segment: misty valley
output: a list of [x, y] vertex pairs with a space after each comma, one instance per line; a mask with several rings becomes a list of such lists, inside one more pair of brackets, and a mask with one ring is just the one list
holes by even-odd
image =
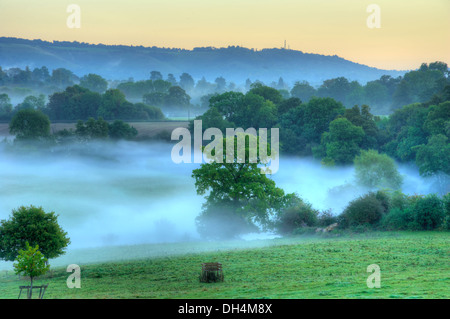
[[[117, 142], [94, 142], [83, 145], [71, 145], [70, 150], [59, 151], [57, 146], [52, 152], [41, 152], [28, 155], [11, 153], [1, 148], [0, 167], [2, 200], [0, 204], [1, 218], [6, 220], [12, 209], [24, 205], [41, 205], [45, 211], [57, 212], [61, 226], [70, 234], [71, 243], [67, 250], [69, 254], [80, 249], [155, 243], [195, 243], [202, 240], [195, 227], [195, 219], [202, 210], [203, 197], [196, 194], [192, 170], [199, 167], [198, 163], [174, 163], [171, 158], [171, 152], [176, 142], [144, 142], [121, 141]], [[334, 215], [340, 214], [349, 202], [369, 190], [356, 184], [354, 168], [350, 165], [341, 167], [325, 167], [317, 159], [305, 157], [281, 156], [278, 172], [270, 177], [286, 192], [295, 192], [319, 210], [331, 210]], [[408, 195], [433, 193], [439, 191], [436, 178], [421, 177], [417, 168], [411, 165], [399, 164], [399, 171], [405, 179], [401, 191]], [[274, 231], [241, 235], [242, 247], [252, 247], [251, 241], [279, 237]], [[91, 256], [84, 261], [81, 255], [76, 257], [79, 262], [96, 262], [96, 258]], [[63, 256], [52, 261], [57, 265], [67, 261], [67, 257]], [[107, 255], [112, 260], [124, 258], [122, 253]], [[10, 269], [12, 263], [0, 262], [0, 269]], [[99, 254], [99, 262], [104, 257]]]
[[[0, 38], [0, 46], [25, 57], [24, 61], [0, 66], [0, 299], [21, 297], [58, 298], [178, 298], [448, 298], [450, 231], [450, 72], [446, 62], [422, 63], [416, 70], [394, 71], [372, 69], [332, 56], [315, 56], [288, 49], [254, 51], [237, 47], [184, 50], [95, 45]], [[319, 77], [293, 70], [287, 73], [288, 63], [266, 69], [253, 63], [261, 55], [271, 66], [288, 59], [312, 59], [328, 70]], [[182, 70], [195, 58], [215, 64], [224, 57], [250, 71], [247, 76], [206, 72], [208, 68]], [[126, 68], [114, 74], [111, 61], [118, 51], [133, 61], [142, 61], [143, 54], [163, 70]], [[68, 62], [62, 65], [36, 66], [39, 61], [47, 61], [47, 54]], [[94, 66], [100, 52], [117, 52], [106, 58], [107, 65]], [[33, 64], [27, 65], [29, 50], [41, 50]], [[81, 56], [77, 66], [66, 61]], [[171, 68], [162, 61], [168, 61], [179, 66]]]

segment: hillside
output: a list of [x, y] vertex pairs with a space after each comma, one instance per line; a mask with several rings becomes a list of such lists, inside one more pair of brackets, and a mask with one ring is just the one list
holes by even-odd
[[[449, 297], [448, 251], [449, 235], [441, 232], [390, 232], [384, 233], [371, 233], [349, 236], [324, 238], [316, 237], [297, 237], [240, 243], [186, 243], [160, 244], [120, 247], [106, 247], [81, 251], [62, 258], [59, 267], [50, 261], [54, 267], [50, 273], [38, 279], [35, 284], [50, 284], [45, 296], [46, 299], [94, 298], [203, 299], [232, 298], [269, 298], [274, 299], [297, 298], [315, 299], [334, 298], [405, 298], [445, 299]], [[11, 270], [0, 272], [0, 298], [17, 298], [19, 286], [27, 283], [28, 278], [18, 279]], [[200, 283], [198, 279], [202, 262], [222, 262], [224, 269], [224, 283]], [[65, 266], [75, 261], [81, 268], [81, 289], [68, 289], [66, 283], [68, 275]], [[370, 274], [366, 268], [372, 264], [379, 265], [381, 274], [380, 288], [368, 288], [367, 281]]]
[[274, 48], [257, 51], [241, 47], [215, 48], [195, 48], [191, 50], [136, 46], [117, 46], [71, 42], [48, 41], [0, 37], [0, 65], [4, 69], [14, 67], [29, 68], [47, 66], [50, 70], [61, 67], [69, 69], [79, 76], [89, 73], [96, 73], [112, 80], [127, 79], [132, 76], [135, 80], [148, 78], [151, 70], [158, 70], [165, 76], [170, 72], [177, 77], [184, 72], [191, 74], [197, 80], [204, 76], [210, 81], [220, 76], [241, 85], [248, 78], [253, 81], [258, 80], [265, 82], [278, 81], [280, 75], [287, 82], [306, 80], [313, 84], [319, 84], [324, 80], [336, 77], [343, 76], [351, 80], [357, 80], [362, 84], [386, 74], [395, 77], [403, 75], [404, 71], [383, 70], [352, 62], [337, 56], [329, 56], [307, 53], [300, 51]]

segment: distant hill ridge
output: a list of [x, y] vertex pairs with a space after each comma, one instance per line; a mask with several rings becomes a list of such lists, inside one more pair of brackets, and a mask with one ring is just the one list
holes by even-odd
[[148, 79], [151, 71], [159, 71], [165, 76], [170, 73], [178, 77], [181, 73], [186, 72], [190, 74], [198, 81], [203, 75], [207, 80], [212, 81], [222, 75], [226, 80], [241, 84], [248, 78], [252, 81], [258, 80], [268, 83], [275, 81], [282, 77], [285, 82], [306, 81], [316, 85], [327, 79], [343, 76], [350, 80], [356, 80], [362, 84], [377, 79], [383, 75], [390, 75], [394, 77], [403, 75], [406, 71], [384, 70], [371, 67], [344, 59], [335, 55], [329, 56], [302, 52], [295, 50], [275, 48], [269, 49], [255, 50], [237, 46], [230, 46], [225, 48], [201, 47], [190, 50], [185, 49], [119, 45], [90, 44], [77, 42], [32, 40], [7, 37], [0, 37], [0, 65], [4, 68], [29, 66], [30, 68], [47, 66], [50, 70], [61, 67], [69, 69], [80, 76], [89, 73], [96, 73], [112, 80], [122, 80], [132, 77], [136, 80]]

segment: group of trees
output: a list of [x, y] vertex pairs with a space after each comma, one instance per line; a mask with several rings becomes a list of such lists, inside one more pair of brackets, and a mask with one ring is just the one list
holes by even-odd
[[387, 114], [394, 110], [399, 108], [404, 105], [420, 102], [425, 102], [431, 99], [433, 95], [441, 91], [448, 83], [448, 79], [449, 73], [447, 64], [440, 62], [434, 62], [429, 64], [423, 63], [418, 70], [408, 72], [402, 77], [395, 78], [385, 75], [376, 80], [367, 82], [364, 86], [355, 81], [350, 81], [343, 77], [326, 80], [316, 89], [305, 81], [295, 83], [290, 92], [291, 96], [300, 98], [302, 101], [307, 102], [314, 96], [319, 97], [330, 97], [342, 103], [347, 107], [358, 105], [367, 104], [379, 114]]
[[[206, 237], [215, 238], [232, 238], [247, 233], [262, 230], [274, 230], [283, 235], [317, 231], [317, 227], [326, 227], [336, 223], [339, 229], [415, 230], [450, 229], [450, 194], [440, 197], [435, 194], [424, 196], [408, 196], [397, 190], [403, 181], [396, 169], [392, 159], [373, 150], [365, 151], [355, 159], [357, 181], [362, 185], [376, 189], [351, 201], [339, 215], [335, 216], [329, 211], [319, 211], [295, 193], [286, 194], [282, 189], [276, 186], [275, 182], [260, 170], [266, 164], [258, 154], [256, 163], [249, 160], [251, 136], [247, 138], [244, 160], [237, 155], [236, 149], [232, 162], [224, 156], [223, 161], [215, 161], [203, 164], [197, 169], [193, 170], [192, 176], [195, 180], [196, 191], [200, 195], [205, 195], [205, 201], [202, 212], [196, 219], [197, 226], [199, 233]], [[230, 138], [236, 148], [238, 137], [228, 137], [223, 140], [224, 149]], [[391, 190], [379, 190], [382, 188]]]
[[[374, 116], [367, 105], [345, 108], [343, 104], [331, 98], [312, 97], [306, 104], [297, 98], [284, 98], [279, 90], [259, 84], [254, 84], [246, 94], [238, 92], [228, 92], [212, 96], [209, 101], [210, 108], [196, 119], [202, 120], [202, 128], [215, 127], [223, 130], [228, 127], [255, 128], [266, 128], [279, 127], [281, 148], [284, 153], [305, 156], [313, 156], [320, 159], [327, 165], [339, 165], [352, 164], [356, 156], [360, 155], [362, 150], [373, 150], [388, 155], [399, 162], [415, 161], [423, 175], [441, 172], [449, 174], [450, 151], [448, 142], [450, 119], [450, 84], [426, 103], [416, 103], [403, 106], [387, 117]], [[372, 157], [376, 154], [370, 153]]]
[[33, 279], [46, 273], [49, 269], [48, 259], [52, 259], [64, 254], [67, 247], [70, 243], [70, 239], [67, 234], [58, 223], [57, 219], [58, 215], [53, 212], [46, 213], [42, 207], [36, 207], [32, 205], [27, 207], [23, 206], [13, 210], [9, 220], [0, 220], [0, 259], [7, 261], [16, 261], [13, 266], [16, 273], [30, 277], [31, 284], [31, 288], [28, 293], [28, 299], [32, 298]]
[[74, 85], [80, 81], [80, 78], [71, 71], [64, 68], [59, 68], [55, 69], [50, 72], [46, 66], [42, 66], [41, 68], [34, 68], [32, 71], [28, 66], [24, 69], [16, 68], [11, 68], [7, 70], [3, 70], [0, 66], [0, 86], [16, 86], [40, 88], [45, 86], [52, 87], [56, 89], [63, 89], [68, 86]]
[[46, 107], [42, 111], [49, 115], [50, 119], [55, 120], [85, 120], [91, 117], [102, 117], [107, 120], [113, 120], [117, 119], [124, 120], [141, 119], [139, 120], [159, 119], [163, 119], [164, 115], [160, 109], [154, 106], [150, 106], [143, 103], [132, 103], [126, 100], [125, 96], [119, 89], [110, 89], [102, 94], [95, 92], [77, 85], [66, 88], [64, 92], [55, 93], [49, 97], [49, 101]]
[[137, 136], [138, 132], [134, 127], [120, 120], [116, 120], [110, 123], [106, 121], [101, 117], [95, 119], [91, 117], [85, 122], [81, 120], [77, 122], [75, 130], [69, 130], [65, 129], [52, 135], [50, 130], [51, 126], [50, 118], [39, 110], [29, 109], [25, 109], [17, 112], [10, 122], [9, 129], [11, 134], [15, 135], [15, 142], [20, 144], [22, 143], [29, 144], [27, 143], [45, 142], [42, 144], [51, 145], [57, 143], [61, 143], [69, 141], [83, 141], [109, 138], [114, 140], [123, 139], [131, 140]]
[[45, 104], [45, 98], [42, 94], [39, 97], [29, 96], [25, 98], [23, 102], [18, 105], [13, 109], [8, 96], [5, 94], [0, 94], [0, 118], [7, 119], [11, 119], [18, 111], [26, 109], [38, 110], [49, 116], [50, 120], [62, 120], [67, 121], [86, 120], [91, 117], [102, 117], [108, 120], [157, 120], [164, 119], [164, 115], [158, 107], [152, 106], [142, 103], [132, 103], [126, 100], [125, 96], [119, 89], [110, 89], [101, 94], [77, 85], [67, 87], [63, 92], [57, 92], [49, 96], [49, 101]]
[[[53, 70], [51, 74], [47, 68], [43, 66], [32, 71], [27, 67], [23, 70], [19, 68], [4, 70], [0, 67], [0, 86], [33, 88], [51, 94], [75, 85], [103, 95], [108, 89], [118, 89], [129, 99], [149, 105], [160, 107], [174, 107], [183, 109], [190, 105], [192, 96], [196, 96], [196, 103], [201, 107], [206, 109], [209, 105], [209, 100], [212, 96], [231, 91], [245, 93], [252, 89], [256, 85], [264, 85], [259, 79], [253, 82], [249, 79], [240, 87], [221, 76], [217, 77], [213, 82], [209, 82], [203, 77], [196, 82], [189, 73], [182, 73], [177, 80], [173, 74], [168, 74], [166, 78], [158, 71], [151, 71], [149, 79], [137, 81], [130, 79], [126, 81], [108, 81], [99, 75], [90, 73], [79, 78], [68, 69], [61, 68]], [[418, 70], [408, 72], [402, 77], [395, 78], [386, 75], [362, 85], [356, 81], [351, 81], [344, 77], [339, 77], [325, 80], [318, 87], [314, 87], [306, 81], [295, 82], [292, 87], [288, 86], [280, 76], [278, 81], [266, 85], [277, 90], [284, 99], [297, 98], [306, 103], [315, 97], [322, 98], [328, 97], [340, 102], [347, 108], [357, 105], [370, 105], [372, 110], [376, 114], [388, 114], [404, 105], [429, 101], [432, 97], [442, 91], [449, 82], [449, 73], [447, 64], [440, 62], [423, 63]], [[0, 97], [0, 118], [8, 112], [8, 108], [1, 104]], [[145, 114], [138, 112], [133, 116], [141, 116], [145, 119]]]

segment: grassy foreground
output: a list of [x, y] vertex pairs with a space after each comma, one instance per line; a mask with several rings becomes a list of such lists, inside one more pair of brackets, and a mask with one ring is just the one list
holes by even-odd
[[[450, 298], [450, 232], [384, 232], [333, 238], [314, 237], [310, 238], [298, 237], [271, 240], [271, 244], [260, 248], [241, 248], [158, 257], [127, 261], [81, 265], [81, 289], [67, 289], [66, 281], [69, 275], [64, 268], [53, 269], [45, 278], [37, 279], [36, 284], [50, 283], [45, 298], [198, 298], [202, 299], [227, 298]], [[200, 283], [198, 279], [202, 262], [220, 261], [224, 268], [225, 283]], [[18, 285], [27, 285], [27, 278], [20, 279], [10, 271], [0, 273], [0, 298], [18, 298]], [[381, 268], [381, 288], [368, 288], [366, 282], [368, 276], [367, 265], [376, 264]]]

